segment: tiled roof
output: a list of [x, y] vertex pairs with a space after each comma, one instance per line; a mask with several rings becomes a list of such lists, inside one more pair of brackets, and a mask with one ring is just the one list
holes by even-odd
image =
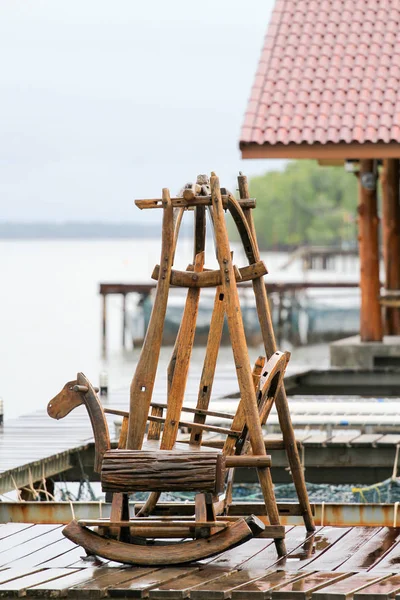
[[249, 144], [274, 146], [279, 145], [359, 143], [400, 143], [400, 0], [276, 0], [250, 97], [240, 138], [241, 148]]

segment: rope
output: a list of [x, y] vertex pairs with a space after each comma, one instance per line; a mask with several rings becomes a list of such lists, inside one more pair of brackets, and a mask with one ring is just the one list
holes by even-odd
[[34, 499], [36, 499], [40, 496], [36, 489], [35, 490], [34, 485], [31, 470], [29, 467], [28, 470], [29, 487], [28, 488], [29, 490], [32, 494]]
[[16, 494], [17, 492], [18, 501], [21, 502], [23, 501], [21, 496], [20, 489], [18, 487], [12, 474], [11, 473], [11, 478], [14, 486], [15, 488]]
[[68, 501], [70, 506], [72, 517], [73, 520], [75, 520], [75, 514], [72, 500], [70, 498]]
[[394, 459], [393, 470], [391, 479], [394, 480], [397, 478], [398, 463], [399, 455], [400, 444], [397, 444], [396, 447], [395, 457]]
[[394, 509], [393, 526], [394, 528], [397, 527], [397, 516], [399, 503], [398, 501], [394, 503]]

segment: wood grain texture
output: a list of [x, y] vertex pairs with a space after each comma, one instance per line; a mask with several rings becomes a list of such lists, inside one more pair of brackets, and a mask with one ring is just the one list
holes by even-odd
[[[95, 389], [83, 373], [78, 373], [76, 380], [67, 382], [59, 394], [56, 395], [49, 403], [47, 409], [49, 416], [56, 419], [62, 419], [78, 406], [84, 404], [87, 410], [90, 419], [95, 440], [95, 450], [94, 471], [100, 472], [102, 459], [104, 452], [110, 448], [110, 438], [105, 414]], [[78, 388], [82, 391], [74, 391]]]
[[172, 268], [174, 249], [174, 229], [173, 208], [168, 190], [163, 188], [163, 216], [161, 262], [163, 274], [157, 285], [156, 294], [150, 320], [143, 345], [130, 390], [130, 413], [127, 444], [127, 448], [137, 449], [141, 447], [145, 433], [147, 418], [151, 401], [160, 351], [169, 290], [170, 273]]
[[[382, 195], [382, 241], [385, 270], [385, 290], [396, 291], [400, 290], [400, 208], [399, 195], [400, 161], [397, 159], [385, 159], [383, 162], [383, 169], [381, 173]], [[400, 335], [400, 310], [397, 308], [387, 307], [385, 311], [385, 331], [386, 335]]]
[[[176, 358], [174, 373], [168, 395], [168, 408], [167, 408], [164, 427], [160, 445], [161, 449], [171, 449], [176, 440], [179, 426], [179, 421], [185, 393], [190, 360], [194, 341], [199, 303], [200, 290], [196, 289], [189, 289], [187, 295], [185, 306], [180, 328], [179, 335], [181, 342], [177, 347]], [[204, 251], [197, 254], [195, 262], [195, 273], [199, 273], [203, 270], [204, 262]]]
[[[210, 181], [213, 204], [213, 219], [216, 238], [217, 256], [220, 267], [223, 284], [225, 308], [230, 336], [243, 408], [249, 430], [251, 446], [254, 454], [265, 455], [265, 448], [252, 377], [237, 289], [234, 274], [218, 178], [212, 175]], [[268, 468], [258, 469], [259, 480], [267, 508], [269, 518], [271, 525], [280, 525], [279, 515], [273, 490], [271, 475]], [[277, 549], [280, 555], [285, 554], [285, 546], [282, 539], [277, 544]]]
[[[210, 271], [206, 270], [198, 274], [188, 271], [171, 270], [170, 285], [175, 287], [192, 288], [204, 288], [215, 287], [222, 284], [222, 280], [220, 270]], [[235, 280], [238, 282], [245, 282], [262, 277], [268, 273], [267, 269], [263, 261], [260, 260], [253, 264], [241, 268], [235, 269]], [[158, 281], [160, 270], [160, 266], [156, 265], [151, 276], [154, 280]]]
[[[204, 206], [211, 206], [212, 202], [211, 196], [195, 196], [194, 198], [187, 200], [182, 197], [171, 197], [171, 203], [174, 208], [188, 208]], [[141, 209], [159, 209], [163, 207], [163, 199], [138, 199], [134, 201], [136, 206]], [[256, 203], [254, 199], [248, 198], [250, 199], [241, 200], [240, 203], [243, 207], [250, 208], [255, 208]], [[225, 194], [221, 196], [224, 209], [228, 208], [229, 195]]]
[[[379, 222], [377, 210], [377, 182], [375, 170], [375, 164], [373, 160], [361, 160], [358, 176], [358, 233], [360, 268], [360, 285], [361, 297], [360, 320], [360, 334], [362, 342], [383, 341], [383, 329], [381, 309], [379, 301], [380, 288], [379, 267], [379, 242], [378, 238]], [[366, 184], [366, 178], [370, 178], [370, 183]]]
[[253, 534], [251, 529], [245, 520], [238, 521], [229, 527], [207, 539], [196, 540], [168, 546], [168, 550], [163, 546], [138, 546], [104, 538], [86, 528], [81, 526], [74, 520], [64, 528], [63, 533], [69, 539], [92, 553], [108, 559], [125, 562], [130, 564], [149, 565], [181, 564], [191, 562], [218, 554], [251, 538]]
[[73, 391], [73, 387], [78, 384], [77, 380], [73, 380], [66, 383], [61, 391], [53, 398], [49, 402], [47, 406], [47, 412], [50, 417], [58, 420], [63, 418], [69, 414], [73, 409], [79, 406], [83, 403], [82, 395], [78, 392]]
[[[288, 460], [293, 480], [302, 510], [304, 521], [308, 532], [316, 529], [307, 492], [304, 475], [293, 429], [284, 385], [282, 382], [276, 397], [276, 406]], [[265, 351], [268, 360], [277, 350], [271, 314], [264, 281], [260, 278], [252, 281], [255, 296], [257, 312], [262, 334]], [[253, 245], [247, 256], [250, 263], [255, 262], [260, 259], [252, 211], [245, 207], [237, 206], [232, 198], [230, 205], [247, 223], [251, 236], [245, 235], [239, 230], [243, 245], [252, 241]], [[240, 173], [238, 180], [239, 193], [241, 200], [249, 198], [249, 192], [247, 178]], [[238, 224], [238, 218], [234, 221]]]
[[[203, 367], [200, 381], [196, 408], [206, 411], [209, 406], [213, 385], [219, 349], [221, 342], [225, 312], [223, 297], [222, 286], [217, 286], [208, 337]], [[202, 430], [192, 430], [190, 441], [191, 443], [200, 445], [202, 440]], [[197, 413], [193, 420], [195, 423], [204, 424], [206, 419], [206, 413]]]
[[224, 457], [219, 452], [187, 452], [187, 453], [162, 450], [158, 452], [109, 450], [104, 457], [101, 473], [102, 491], [122, 492], [149, 491], [161, 492], [166, 491], [187, 491], [220, 493], [223, 486], [225, 463]]

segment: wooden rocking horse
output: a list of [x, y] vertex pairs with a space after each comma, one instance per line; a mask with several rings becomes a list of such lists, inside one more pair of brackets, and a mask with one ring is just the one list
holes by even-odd
[[[103, 491], [112, 493], [111, 519], [73, 521], [63, 529], [64, 535], [93, 554], [109, 559], [139, 565], [159, 565], [187, 563], [215, 555], [257, 536], [273, 538], [279, 555], [285, 555], [284, 529], [281, 525], [270, 472], [271, 458], [266, 453], [262, 430], [275, 401], [290, 468], [299, 500], [299, 506], [308, 532], [315, 529], [283, 384], [283, 377], [290, 355], [276, 350], [271, 318], [263, 278], [267, 271], [259, 256], [251, 210], [256, 204], [249, 196], [246, 177], [239, 175], [240, 201], [219, 185], [218, 177], [212, 174], [210, 181], [202, 175], [195, 186], [187, 186], [179, 197], [171, 198], [167, 189], [163, 189], [162, 200], [136, 200], [138, 208], [163, 208], [161, 262], [154, 270], [153, 277], [158, 280], [153, 310], [131, 387], [129, 412], [102, 408], [96, 390], [82, 373], [65, 385], [63, 389], [48, 405], [48, 414], [59, 420], [80, 404], [86, 405], [93, 429], [95, 442], [95, 470], [99, 472]], [[170, 285], [187, 288], [187, 297], [181, 323], [168, 369], [167, 403], [151, 402], [162, 339]], [[211, 394], [225, 315], [227, 320], [240, 392], [240, 401], [235, 415], [209, 410]], [[216, 287], [216, 293], [196, 408], [183, 405], [189, 366], [194, 340], [200, 293], [202, 287]], [[235, 467], [256, 467], [269, 521], [268, 525], [254, 516], [244, 518], [228, 516]], [[267, 360], [260, 356], [252, 370], [250, 366], [237, 288], [237, 282], [252, 281]], [[173, 270], [174, 255], [183, 211], [194, 208], [194, 259], [185, 272]], [[163, 491], [190, 491], [196, 493], [193, 517], [157, 517], [151, 516]], [[233, 265], [224, 214], [227, 208], [237, 227], [250, 266], [239, 268]], [[213, 272], [204, 268], [206, 208], [210, 213], [215, 239], [219, 269]], [[118, 449], [111, 449], [105, 413], [123, 416]], [[136, 491], [150, 491], [147, 502], [133, 518], [129, 514], [128, 494]], [[208, 431], [216, 432], [225, 437], [222, 450], [208, 447], [202, 433]], [[207, 415], [230, 421], [230, 428], [206, 424]], [[177, 441], [179, 427], [190, 428], [190, 439], [185, 443]], [[182, 420], [182, 413], [193, 414], [193, 421]]]

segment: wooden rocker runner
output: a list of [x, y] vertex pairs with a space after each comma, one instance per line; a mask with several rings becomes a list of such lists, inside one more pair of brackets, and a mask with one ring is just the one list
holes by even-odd
[[[308, 531], [313, 531], [314, 525], [282, 380], [290, 355], [276, 350], [271, 318], [263, 278], [267, 271], [259, 256], [251, 210], [256, 203], [249, 197], [246, 178], [239, 175], [240, 201], [220, 187], [218, 178], [213, 174], [210, 179], [200, 175], [196, 185], [187, 187], [178, 198], [171, 198], [168, 189], [163, 189], [162, 200], [136, 200], [140, 209], [160, 208], [163, 212], [161, 261], [154, 269], [153, 276], [158, 281], [152, 314], [136, 370], [131, 384], [129, 412], [102, 408], [96, 390], [82, 373], [65, 385], [63, 389], [48, 405], [48, 414], [55, 419], [62, 418], [78, 405], [84, 404], [89, 414], [95, 438], [95, 470], [99, 472], [103, 490], [112, 494], [111, 519], [72, 521], [63, 531], [64, 535], [90, 553], [112, 560], [141, 565], [158, 565], [187, 563], [215, 555], [257, 536], [274, 538], [278, 555], [285, 555], [284, 529], [281, 525], [270, 472], [271, 459], [266, 453], [262, 430], [275, 401], [290, 468], [299, 500], [299, 507]], [[185, 307], [168, 369], [168, 386], [165, 403], [151, 402], [160, 351], [170, 285], [188, 288]], [[217, 359], [225, 316], [227, 320], [240, 392], [240, 401], [235, 415], [213, 411], [210, 404]], [[183, 403], [196, 326], [200, 295], [202, 287], [216, 287], [215, 299], [196, 407], [185, 407]], [[256, 468], [264, 500], [268, 524], [253, 516], [245, 518], [229, 516], [235, 466]], [[239, 281], [252, 281], [266, 357], [259, 357], [253, 369], [250, 365], [239, 301], [237, 286]], [[193, 517], [152, 517], [162, 491], [190, 491], [196, 493]], [[194, 209], [194, 258], [186, 271], [173, 270], [174, 255], [182, 216], [186, 209]], [[233, 264], [224, 213], [227, 208], [237, 226], [249, 265], [239, 269]], [[206, 210], [209, 211], [214, 232], [219, 270], [205, 270]], [[118, 447], [112, 450], [105, 416], [106, 412], [124, 417]], [[149, 491], [150, 495], [141, 510], [132, 517], [129, 513], [128, 495], [136, 491]], [[208, 447], [203, 432], [218, 432], [224, 439], [222, 450]], [[228, 420], [230, 426], [224, 427], [205, 422], [210, 416]], [[176, 441], [180, 426], [190, 429], [190, 440]]]

